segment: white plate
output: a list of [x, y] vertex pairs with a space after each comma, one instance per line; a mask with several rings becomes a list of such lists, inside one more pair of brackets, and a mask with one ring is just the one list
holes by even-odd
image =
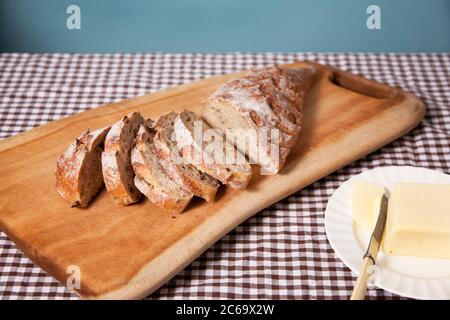
[[[396, 182], [405, 182], [450, 184], [450, 176], [441, 172], [423, 168], [404, 166], [390, 166], [377, 168], [364, 172], [349, 179], [336, 190], [328, 202], [325, 214], [325, 227], [327, 236], [332, 247], [338, 256], [354, 273], [358, 274], [360, 266], [370, 238], [370, 232], [365, 232], [354, 226], [352, 222], [350, 201], [352, 180], [356, 179], [381, 184], [390, 191]], [[419, 299], [450, 299], [450, 259], [442, 259], [411, 257], [389, 256], [380, 252], [377, 259], [377, 268], [374, 274], [373, 284], [387, 291], [407, 297]]]

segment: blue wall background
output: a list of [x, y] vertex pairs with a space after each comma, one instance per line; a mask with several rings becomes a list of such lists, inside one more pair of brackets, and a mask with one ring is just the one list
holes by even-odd
[[[157, 51], [175, 52], [286, 51], [310, 51], [435, 52], [450, 52], [450, 0], [250, 0], [71, 0], [0, 0], [0, 52], [134, 52]], [[382, 30], [368, 30], [366, 26], [366, 9], [370, 3], [381, 6]], [[66, 25], [66, 7], [75, 3], [81, 7], [81, 30], [67, 30]]]

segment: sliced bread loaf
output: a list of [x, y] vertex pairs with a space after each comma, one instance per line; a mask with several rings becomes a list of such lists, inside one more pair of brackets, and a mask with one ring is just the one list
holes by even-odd
[[110, 128], [106, 127], [91, 132], [88, 130], [79, 136], [65, 151], [58, 159], [56, 169], [56, 188], [59, 194], [65, 199], [71, 203], [72, 207], [86, 207], [89, 203], [102, 187], [103, 183], [101, 157], [103, 143]]
[[120, 205], [128, 205], [137, 202], [140, 198], [140, 193], [134, 183], [134, 172], [131, 163], [131, 151], [136, 134], [140, 126], [144, 120], [139, 112], [133, 112], [124, 117], [112, 126], [105, 139], [105, 149], [102, 155], [102, 164], [103, 176], [106, 188], [108, 192], [113, 198], [116, 203]]
[[301, 127], [303, 101], [307, 91], [313, 81], [315, 69], [309, 66], [293, 69], [283, 69], [276, 67], [267, 68], [251, 71], [246, 76], [231, 80], [217, 89], [215, 93], [206, 101], [206, 109], [204, 115], [205, 120], [211, 127], [219, 129], [226, 134], [226, 138], [236, 146], [242, 154], [247, 154], [251, 163], [259, 164], [263, 170], [263, 174], [275, 174], [282, 168], [291, 149], [296, 143]]
[[134, 147], [131, 154], [131, 160], [134, 171], [136, 175], [134, 179], [136, 187], [154, 204], [165, 209], [176, 212], [182, 212], [190, 202], [193, 196], [192, 193], [183, 189], [174, 181], [166, 173], [159, 162], [157, 156], [153, 143], [153, 139], [156, 132], [153, 126], [154, 122], [148, 118], [140, 127], [136, 137]]
[[218, 131], [214, 130], [208, 125], [195, 113], [188, 111], [184, 111], [179, 114], [174, 123], [174, 131], [178, 147], [184, 159], [201, 171], [206, 173], [222, 182], [223, 184], [227, 184], [236, 189], [244, 189], [247, 185], [251, 178], [252, 172], [251, 167], [243, 155], [238, 152]]
[[182, 158], [178, 149], [174, 132], [174, 122], [178, 115], [172, 112], [162, 116], [155, 125], [157, 132], [154, 138], [154, 144], [158, 159], [169, 177], [184, 189], [208, 201], [213, 201], [219, 185], [218, 181], [207, 174], [202, 172]]

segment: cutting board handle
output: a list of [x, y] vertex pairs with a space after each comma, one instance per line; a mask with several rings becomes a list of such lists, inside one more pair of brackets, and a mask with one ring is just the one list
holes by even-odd
[[329, 81], [333, 84], [340, 87], [357, 93], [363, 95], [377, 99], [385, 100], [392, 99], [396, 97], [401, 97], [404, 95], [402, 91], [396, 88], [368, 79], [364, 78], [361, 76], [337, 69], [331, 66], [325, 66], [312, 61], [305, 61], [305, 63], [312, 65], [318, 69], [328, 74], [327, 76]]
[[379, 99], [385, 100], [394, 98], [398, 93], [399, 95], [399, 90], [389, 86], [345, 72], [339, 70], [335, 70], [332, 74], [330, 81], [335, 85], [360, 94], [374, 98]]

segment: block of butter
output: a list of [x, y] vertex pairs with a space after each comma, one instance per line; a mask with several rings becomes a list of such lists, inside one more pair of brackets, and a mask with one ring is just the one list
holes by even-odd
[[378, 216], [380, 207], [381, 199], [385, 191], [384, 187], [377, 184], [358, 180], [352, 182], [351, 204], [353, 221], [360, 227], [372, 231], [376, 223]]
[[450, 258], [450, 185], [423, 184], [405, 183], [397, 183], [389, 198], [388, 213], [383, 240], [383, 247], [385, 252], [394, 255], [401, 255], [425, 257], [446, 258]]

